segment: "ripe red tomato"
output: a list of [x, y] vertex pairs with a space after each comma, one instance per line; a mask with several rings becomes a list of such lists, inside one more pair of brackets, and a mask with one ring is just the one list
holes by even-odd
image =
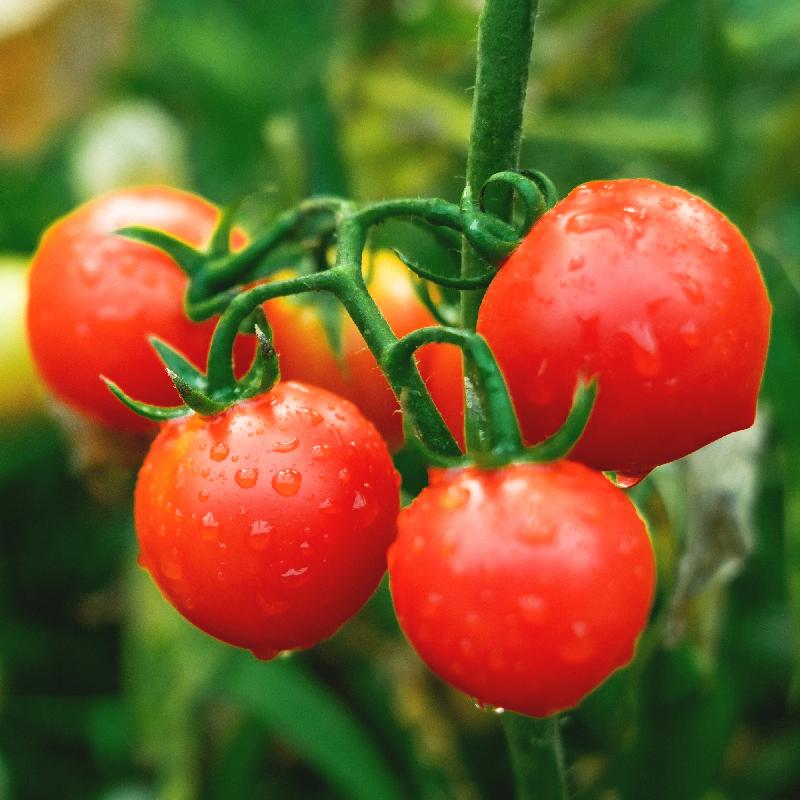
[[252, 650], [259, 658], [271, 658], [281, 650], [308, 647], [333, 634], [369, 597], [385, 572], [387, 548], [395, 536], [399, 499], [398, 481], [386, 446], [373, 425], [351, 403], [324, 390], [293, 382], [280, 382], [270, 391], [210, 418], [191, 415], [165, 424], [153, 443], [139, 476], [135, 494], [135, 523], [141, 550], [140, 559], [171, 603], [196, 626], [225, 642]]
[[[342, 309], [342, 355], [338, 358], [329, 345], [317, 310], [313, 305], [287, 297], [268, 302], [265, 307], [274, 335], [274, 344], [279, 355], [282, 375], [285, 379], [297, 380], [326, 388], [354, 402], [375, 425], [393, 449], [402, 444], [402, 420], [398, 403], [359, 331]], [[368, 288], [394, 332], [400, 337], [418, 328], [435, 324], [433, 317], [416, 296], [406, 268], [393, 254], [386, 250], [374, 253]]]
[[444, 679], [483, 703], [534, 716], [546, 716], [574, 705], [616, 669], [630, 661], [637, 638], [646, 623], [654, 589], [654, 558], [645, 527], [629, 499], [603, 476], [579, 464], [565, 461], [546, 464], [516, 464], [488, 472], [472, 468], [438, 472], [429, 486], [399, 515], [398, 538], [388, 554], [391, 588], [400, 625], [424, 661]]
[[[599, 376], [599, 395], [586, 431], [570, 457], [599, 469], [639, 475], [662, 463], [677, 459], [728, 433], [752, 425], [768, 345], [771, 308], [758, 266], [741, 232], [720, 213], [687, 191], [648, 180], [620, 180], [580, 186], [538, 221], [489, 286], [480, 310], [478, 329], [488, 340], [506, 376], [526, 440], [533, 444], [552, 434], [565, 420], [578, 374]], [[442, 401], [454, 429], [461, 427], [461, 400], [446, 399], [459, 386], [439, 379], [430, 386]], [[458, 353], [440, 348], [428, 372], [454, 374], [458, 369]]]
[[[203, 366], [214, 322], [192, 323], [184, 315], [183, 300], [187, 278], [168, 256], [154, 248], [112, 234], [115, 230], [131, 224], [159, 228], [197, 247], [207, 245], [218, 218], [218, 209], [199, 197], [164, 186], [117, 190], [88, 202], [54, 224], [44, 235], [31, 267], [28, 312], [28, 334], [36, 364], [48, 387], [62, 400], [98, 422], [120, 430], [139, 431], [154, 429], [154, 424], [128, 410], [112, 396], [98, 376], [109, 377], [136, 399], [160, 405], [173, 405], [181, 401], [146, 338], [151, 333], [165, 340], [199, 366]], [[252, 342], [244, 336], [239, 345], [243, 367], [252, 351]], [[243, 244], [241, 233], [233, 241]]]

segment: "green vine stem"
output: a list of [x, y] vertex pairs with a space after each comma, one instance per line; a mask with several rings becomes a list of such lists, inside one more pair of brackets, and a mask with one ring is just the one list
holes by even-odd
[[[518, 169], [519, 164], [523, 114], [533, 40], [534, 24], [538, 6], [537, 0], [486, 0], [479, 20], [476, 77], [468, 155], [465, 195], [469, 202], [473, 192], [479, 191], [494, 173]], [[499, 187], [492, 195], [483, 198], [485, 209], [500, 220], [511, 220], [513, 196], [511, 188]], [[481, 289], [461, 291], [461, 327], [470, 330], [475, 330], [479, 307], [484, 293]], [[483, 257], [465, 240], [462, 247], [461, 277], [466, 278], [481, 274], [486, 268]], [[466, 440], [477, 440], [478, 432], [474, 430], [475, 415], [470, 407], [468, 393], [465, 418]], [[464, 373], [467, 381], [477, 379], [469, 354], [464, 354]]]
[[[476, 79], [467, 167], [467, 191], [478, 191], [493, 174], [518, 168], [524, 103], [526, 93], [535, 19], [538, 3], [534, 0], [486, 0], [479, 23]], [[485, 198], [485, 208], [500, 219], [511, 219], [512, 193], [509, 187]], [[462, 326], [474, 330], [482, 291], [465, 291], [462, 295]], [[462, 257], [462, 277], [468, 277], [482, 273], [487, 268], [480, 257], [465, 241]]]
[[518, 800], [567, 800], [564, 751], [561, 739], [560, 721], [557, 715], [541, 719], [523, 716], [506, 712], [503, 716], [503, 726], [508, 743]]
[[[538, 0], [486, 0], [479, 23], [476, 81], [467, 166], [466, 196], [480, 188], [496, 173], [518, 169], [523, 115]], [[557, 718], [542, 720], [507, 714], [503, 721], [511, 755], [518, 800], [564, 800], [566, 793], [564, 777], [564, 761]], [[474, 331], [483, 290], [463, 290], [461, 294], [461, 327]], [[498, 218], [510, 221], [513, 201], [512, 189], [499, 190], [484, 198], [484, 208]], [[484, 273], [487, 267], [480, 255], [465, 240], [462, 251], [461, 277], [467, 278]], [[468, 441], [479, 440], [480, 411], [467, 390], [466, 431]], [[466, 386], [476, 383], [478, 369], [467, 353], [464, 360]]]

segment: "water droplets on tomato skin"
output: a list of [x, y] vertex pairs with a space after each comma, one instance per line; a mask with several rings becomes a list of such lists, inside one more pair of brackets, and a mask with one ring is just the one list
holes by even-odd
[[253, 488], [256, 484], [258, 480], [258, 469], [253, 467], [252, 468], [244, 467], [236, 471], [234, 478], [235, 481], [241, 488], [246, 489]]
[[324, 418], [319, 412], [312, 408], [304, 407], [299, 407], [296, 411], [297, 414], [304, 423], [310, 427], [314, 427], [322, 422]]
[[273, 487], [278, 494], [284, 497], [288, 497], [296, 495], [300, 489], [302, 480], [302, 476], [300, 472], [293, 468], [286, 468], [278, 471], [273, 477], [271, 482]]
[[223, 442], [219, 442], [212, 447], [209, 454], [212, 460], [220, 462], [225, 460], [229, 453], [229, 446]]
[[284, 440], [276, 442], [271, 449], [273, 452], [286, 453], [293, 451], [299, 446], [299, 438], [295, 436], [290, 436]]
[[311, 455], [314, 460], [322, 461], [330, 459], [332, 455], [333, 449], [331, 445], [327, 443], [320, 443], [313, 445], [311, 451]]
[[591, 637], [588, 625], [582, 621], [574, 621], [559, 646], [559, 655], [564, 662], [574, 664], [585, 662], [595, 654], [595, 645]]
[[517, 603], [523, 619], [528, 623], [537, 624], [541, 623], [547, 616], [547, 605], [545, 601], [541, 596], [534, 594], [524, 594], [519, 597]]
[[462, 507], [469, 501], [471, 494], [468, 487], [459, 485], [451, 485], [439, 496], [439, 504], [443, 509], [453, 510]]
[[639, 320], [634, 320], [622, 327], [622, 333], [628, 338], [633, 360], [634, 368], [639, 375], [644, 378], [654, 378], [661, 372], [662, 365], [658, 342], [652, 328], [649, 323]]
[[273, 527], [267, 520], [256, 520], [251, 523], [249, 542], [251, 548], [255, 550], [263, 550], [267, 548], [270, 542], [270, 535], [273, 531]]
[[700, 343], [700, 336], [697, 324], [692, 320], [688, 320], [680, 327], [679, 332], [686, 345], [691, 348], [696, 348]]

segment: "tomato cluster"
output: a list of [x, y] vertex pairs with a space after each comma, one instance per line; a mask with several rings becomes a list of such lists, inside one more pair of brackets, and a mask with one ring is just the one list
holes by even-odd
[[[443, 678], [484, 703], [542, 717], [573, 705], [631, 657], [653, 600], [655, 567], [647, 531], [632, 502], [597, 469], [639, 475], [752, 422], [769, 336], [770, 307], [756, 261], [738, 230], [717, 211], [685, 191], [648, 180], [585, 184], [540, 218], [491, 283], [480, 309], [478, 330], [488, 340], [504, 373], [526, 441], [533, 445], [560, 429], [579, 377], [597, 380], [597, 404], [569, 462], [532, 463], [525, 454], [493, 468], [471, 465], [431, 471], [429, 486], [404, 510], [399, 508], [399, 482], [388, 450], [401, 442], [399, 407], [355, 324], [344, 318], [338, 355], [329, 347], [317, 306], [280, 297], [264, 305], [286, 380], [213, 416], [188, 414], [163, 424], [140, 473], [135, 499], [136, 526], [144, 565], [176, 608], [205, 632], [268, 659], [283, 650], [307, 647], [330, 635], [364, 604], [388, 567], [399, 624], [423, 659]], [[197, 364], [203, 363], [214, 322], [190, 323], [182, 310], [187, 278], [161, 251], [113, 235], [121, 225], [152, 225], [199, 248], [210, 240], [219, 213], [203, 200], [171, 189], [123, 190], [88, 204], [52, 226], [33, 261], [28, 314], [30, 341], [40, 372], [55, 394], [96, 420], [123, 430], [146, 427], [108, 395], [97, 377], [104, 373], [140, 400], [174, 405], [176, 393], [145, 339], [154, 333]], [[396, 335], [433, 323], [395, 259], [381, 254], [369, 289]], [[439, 345], [423, 348], [419, 366], [446, 421], [463, 444], [463, 382], [457, 350]], [[241, 336], [233, 359], [242, 368], [254, 348]]]

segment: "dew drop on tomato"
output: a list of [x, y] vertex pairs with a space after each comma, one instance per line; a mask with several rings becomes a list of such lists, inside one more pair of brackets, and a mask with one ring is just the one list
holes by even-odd
[[302, 480], [302, 476], [300, 472], [292, 468], [286, 468], [278, 471], [273, 477], [271, 482], [273, 487], [278, 494], [284, 497], [288, 497], [296, 495], [300, 488]]
[[247, 489], [252, 488], [256, 485], [258, 478], [258, 468], [240, 468], [235, 474], [234, 478], [236, 483], [242, 488]]

